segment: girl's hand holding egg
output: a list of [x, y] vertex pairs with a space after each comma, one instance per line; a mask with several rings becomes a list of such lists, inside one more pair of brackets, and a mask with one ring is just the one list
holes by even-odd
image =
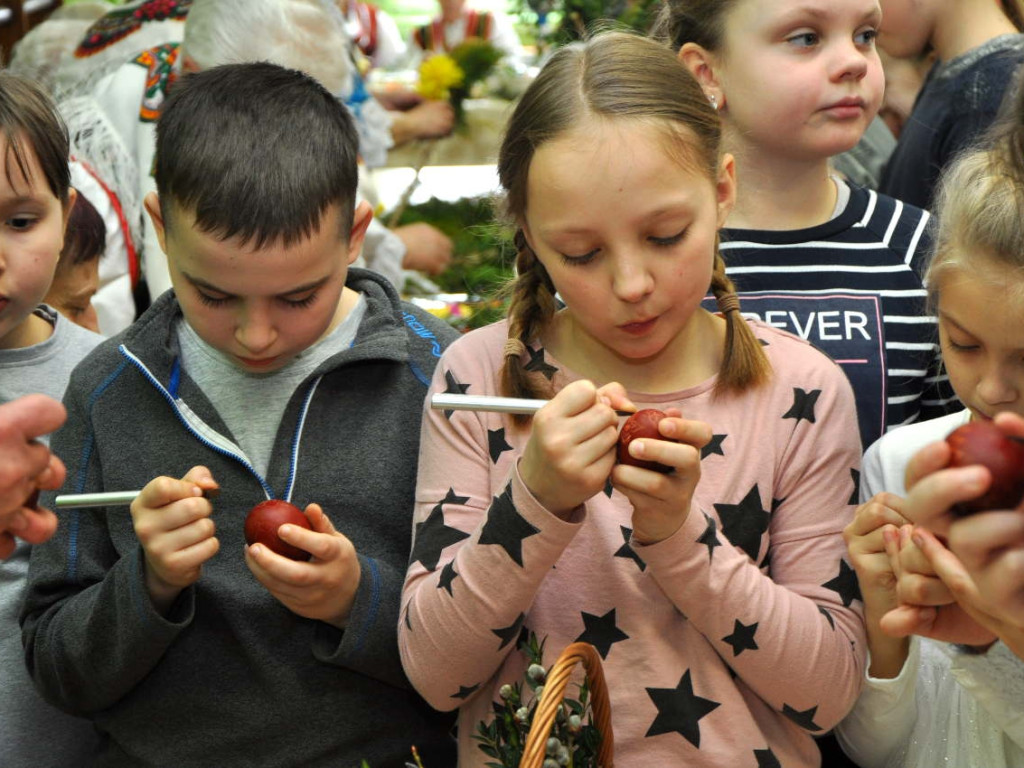
[[613, 483], [633, 504], [633, 538], [643, 545], [661, 541], [675, 533], [688, 517], [693, 494], [700, 477], [700, 449], [710, 441], [712, 434], [707, 423], [682, 419], [679, 409], [671, 408], [664, 412], [653, 409], [637, 412], [626, 421], [617, 444], [619, 461], [612, 474]]

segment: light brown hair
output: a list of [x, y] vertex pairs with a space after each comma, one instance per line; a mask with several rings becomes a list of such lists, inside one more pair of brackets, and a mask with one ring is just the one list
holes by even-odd
[[[597, 34], [588, 41], [560, 47], [523, 95], [509, 121], [499, 154], [498, 173], [504, 192], [504, 214], [513, 222], [522, 222], [526, 212], [527, 175], [535, 152], [540, 146], [563, 135], [588, 118], [639, 122], [662, 133], [667, 153], [675, 161], [705, 173], [712, 184], [717, 181], [720, 163], [721, 128], [719, 119], [694, 77], [666, 46], [631, 33], [611, 31]], [[517, 276], [509, 287], [509, 338], [527, 344], [542, 332], [557, 310], [555, 287], [519, 229], [515, 236]], [[715, 392], [739, 392], [768, 380], [771, 368], [760, 344], [738, 310], [724, 312], [727, 325], [725, 352]], [[529, 372], [511, 344], [502, 371], [502, 390], [510, 396], [533, 397], [551, 396], [547, 380]], [[716, 297], [735, 296], [735, 290], [716, 245], [710, 289]]]
[[722, 47], [725, 29], [725, 17], [740, 0], [665, 0], [651, 29], [650, 36], [654, 39], [667, 45], [674, 51], [678, 51], [685, 43], [692, 42], [709, 51], [718, 51]]

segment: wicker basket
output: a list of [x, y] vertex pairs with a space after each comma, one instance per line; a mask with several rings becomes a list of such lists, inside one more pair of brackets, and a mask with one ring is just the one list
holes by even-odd
[[602, 734], [598, 758], [600, 768], [613, 768], [613, 736], [611, 724], [611, 709], [600, 656], [591, 643], [575, 642], [566, 647], [550, 670], [528, 734], [519, 768], [541, 768], [545, 757], [545, 747], [575, 666], [582, 661], [588, 679], [591, 697], [592, 721]]

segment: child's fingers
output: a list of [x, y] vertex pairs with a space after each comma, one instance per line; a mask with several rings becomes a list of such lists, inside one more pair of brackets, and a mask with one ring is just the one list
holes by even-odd
[[[638, 438], [630, 442], [628, 447], [630, 455], [635, 458], [646, 461], [653, 461], [671, 467], [680, 473], [699, 472], [700, 455], [699, 448], [689, 444], [671, 442], [663, 440], [644, 438]], [[639, 469], [627, 466], [622, 469], [630, 468]]]
[[157, 509], [168, 505], [176, 501], [193, 497], [201, 497], [204, 491], [195, 481], [162, 476], [153, 479], [143, 488], [132, 504], [133, 513], [136, 508]]
[[996, 511], [981, 513], [952, 523], [949, 532], [949, 549], [956, 553], [969, 571], [981, 567], [990, 560], [993, 554], [1016, 548], [1024, 548], [1024, 514], [1018, 511]]
[[0, 560], [4, 560], [12, 555], [16, 547], [17, 543], [12, 534], [5, 531], [0, 531]]
[[905, 487], [908, 491], [914, 488], [920, 480], [948, 466], [951, 456], [950, 446], [943, 440], [928, 444], [915, 453], [908, 462], [905, 471]]
[[595, 385], [587, 380], [580, 380], [571, 383], [561, 390], [536, 414], [535, 418], [540, 418], [542, 414], [554, 417], [568, 417], [578, 415], [591, 408], [599, 402], [598, 391]]
[[215, 538], [216, 531], [214, 521], [205, 515], [198, 515], [179, 525], [173, 525], [173, 521], [165, 521], [174, 526], [169, 528], [163, 527], [164, 519], [153, 523], [146, 521], [136, 524], [136, 533], [148, 556], [169, 562], [174, 554], [207, 540]]
[[219, 485], [213, 477], [211, 472], [206, 466], [198, 465], [191, 468], [182, 479], [184, 481], [192, 482], [199, 486], [204, 491], [211, 491], [219, 488]]
[[600, 387], [597, 391], [598, 400], [608, 405], [613, 409], [633, 412], [637, 410], [636, 406], [629, 398], [626, 390], [624, 386], [617, 382], [611, 382]]
[[881, 493], [857, 507], [853, 519], [844, 532], [848, 542], [854, 537], [865, 536], [887, 525], [899, 527], [910, 522], [901, 514], [903, 499], [893, 494]]
[[179, 541], [184, 542], [191, 542], [176, 548], [164, 557], [164, 570], [179, 573], [187, 573], [199, 568], [219, 551], [220, 543], [217, 538], [199, 529], [194, 529], [187, 531], [183, 531]]
[[310, 503], [303, 512], [315, 532], [329, 534], [335, 533], [335, 529], [332, 523], [318, 504]]
[[994, 418], [995, 423], [1009, 436], [1024, 438], [1024, 417], [1009, 411], [996, 414]]
[[981, 495], [991, 484], [991, 474], [987, 469], [979, 465], [958, 468], [947, 468], [921, 478], [909, 492], [907, 498], [907, 516], [917, 525], [922, 526], [941, 536], [947, 535], [953, 517], [948, 510], [957, 503], [974, 499]]
[[970, 601], [977, 598], [977, 590], [973, 580], [958, 557], [945, 547], [931, 532], [924, 528], [916, 528], [913, 534], [913, 539], [919, 551], [927, 558], [935, 572], [948, 587], [954, 596], [966, 598]]
[[888, 557], [892, 571], [898, 579], [902, 571], [900, 563], [900, 539], [899, 528], [887, 526], [882, 531], [883, 535], [884, 549]]
[[879, 625], [883, 632], [892, 637], [905, 637], [916, 634], [925, 635], [929, 633], [937, 616], [937, 609], [930, 607], [922, 607], [911, 605], [899, 605], [882, 616]]
[[709, 443], [712, 437], [712, 429], [706, 422], [675, 417], [668, 417], [659, 422], [659, 431], [663, 437], [698, 448], [702, 448]]

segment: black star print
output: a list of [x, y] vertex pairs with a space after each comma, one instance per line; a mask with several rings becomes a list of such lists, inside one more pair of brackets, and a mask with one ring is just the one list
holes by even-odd
[[853, 483], [853, 490], [850, 498], [847, 504], [854, 505], [858, 505], [859, 503], [860, 471], [852, 467], [850, 470]]
[[503, 628], [495, 629], [491, 629], [491, 632], [499, 637], [502, 641], [498, 650], [502, 649], [519, 636], [525, 617], [525, 613], [520, 613], [512, 625]]
[[754, 755], [757, 760], [757, 768], [782, 768], [781, 764], [770, 748], [762, 750], [754, 750]]
[[686, 670], [678, 686], [672, 689], [645, 688], [658, 710], [658, 714], [645, 735], [648, 737], [676, 731], [694, 746], [700, 748], [700, 739], [699, 720], [718, 707], [720, 703], [694, 695], [690, 672]]
[[610, 478], [609, 477], [606, 481], [603, 491], [608, 498], [612, 498], [611, 497], [614, 491], [614, 487]]
[[722, 545], [717, 535], [717, 523], [715, 519], [703, 512], [707, 525], [706, 529], [696, 541], [707, 546], [709, 553], [709, 562], [713, 557], [714, 548]]
[[758, 626], [757, 622], [749, 626], [742, 624], [739, 620], [735, 620], [733, 633], [723, 638], [723, 642], [730, 644], [733, 649], [734, 657], [738, 656], [745, 650], [758, 650], [758, 646], [754, 638]]
[[541, 531], [521, 516], [512, 501], [511, 487], [507, 485], [501, 496], [494, 497], [479, 539], [479, 545], [497, 544], [502, 547], [520, 567], [524, 567], [522, 556], [522, 540]]
[[488, 430], [488, 443], [491, 462], [496, 464], [502, 453], [509, 450], [513, 450], [513, 447], [505, 440], [505, 428], [500, 428], [496, 430]]
[[406, 604], [404, 619], [404, 622], [408, 630], [412, 631], [412, 627], [410, 619], [411, 605], [411, 601]]
[[475, 685], [468, 687], [460, 685], [458, 693], [452, 695], [452, 698], [463, 700], [465, 700], [477, 690], [479, 689], [480, 683], [475, 684]]
[[819, 612], [827, 619], [833, 630], [835, 630], [835, 622], [831, 612], [822, 606], [818, 606]]
[[460, 504], [468, 500], [468, 497], [457, 497], [451, 487], [445, 497], [434, 507], [426, 520], [415, 525], [415, 541], [409, 563], [420, 561], [429, 572], [435, 570], [443, 550], [448, 546], [468, 537], [470, 535], [444, 524], [443, 505], [449, 503]]
[[702, 460], [710, 455], [715, 454], [724, 456], [724, 451], [722, 447], [722, 443], [727, 436], [726, 434], [713, 434], [711, 439], [701, 450], [701, 458]]
[[848, 565], [844, 559], [840, 559], [839, 566], [839, 573], [836, 577], [825, 583], [822, 586], [838, 593], [842, 600], [844, 607], [849, 607], [853, 601], [862, 599], [860, 589], [854, 569]]
[[542, 373], [550, 382], [558, 369], [545, 362], [545, 351], [543, 347], [540, 347], [535, 350], [530, 347], [526, 347], [530, 357], [530, 361], [524, 366], [527, 371]]
[[814, 723], [813, 718], [816, 713], [817, 706], [811, 708], [807, 710], [801, 711], [796, 710], [784, 703], [782, 713], [798, 725], [808, 731], [822, 731], [821, 727]]
[[792, 418], [799, 422], [801, 418], [815, 424], [815, 415], [814, 411], [816, 402], [821, 393], [821, 390], [813, 390], [809, 392], [799, 388], [794, 388], [794, 404], [787, 413], [783, 415], [782, 419]]
[[442, 569], [439, 579], [438, 588], [442, 588], [448, 591], [450, 596], [453, 596], [453, 592], [452, 583], [459, 574], [454, 570], [454, 561], [449, 561]]
[[722, 523], [722, 531], [732, 544], [741, 548], [755, 563], [759, 551], [763, 533], [767, 530], [770, 514], [763, 509], [757, 484], [756, 483], [739, 504], [713, 504]]
[[774, 514], [778, 509], [786, 500], [786, 498], [778, 499], [773, 497], [771, 504], [771, 513]]
[[[464, 385], [459, 383], [451, 371], [446, 371], [445, 374], [446, 385], [445, 394], [465, 394], [470, 385]], [[454, 411], [452, 410], [444, 410], [445, 417], [450, 419]]]
[[632, 531], [632, 529], [625, 526], [619, 525], [625, 543], [614, 553], [614, 557], [618, 557], [632, 559], [643, 572], [646, 568], [646, 564], [636, 553], [632, 548], [629, 543]]
[[617, 627], [615, 621], [616, 608], [611, 610], [601, 617], [585, 612], [580, 612], [586, 628], [575, 641], [587, 642], [594, 646], [604, 660], [606, 658], [613, 644], [629, 638], [627, 634]]

